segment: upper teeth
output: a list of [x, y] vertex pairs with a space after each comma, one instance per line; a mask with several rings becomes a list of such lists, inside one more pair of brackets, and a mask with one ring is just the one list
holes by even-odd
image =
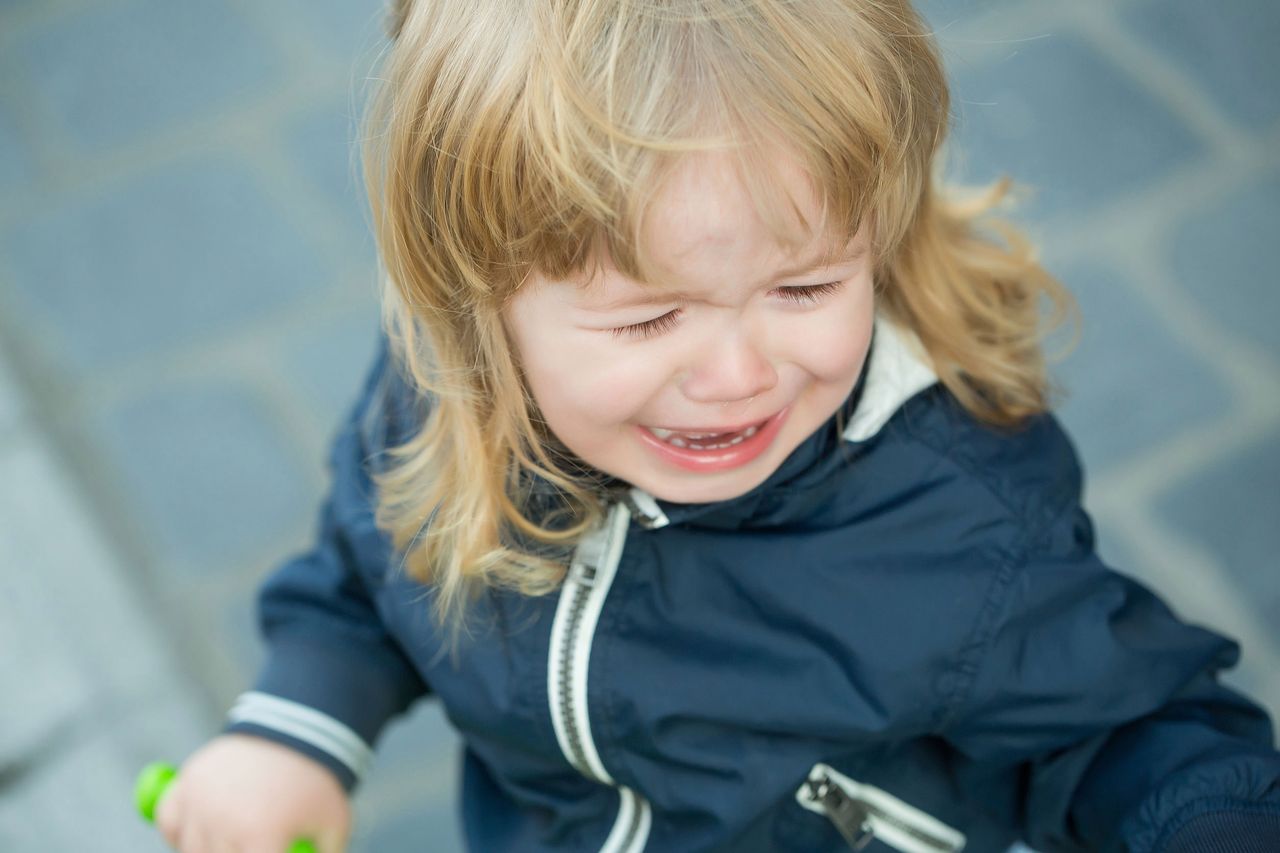
[[[651, 426], [650, 431], [661, 439], [666, 440], [677, 433], [676, 431], [663, 429]], [[681, 433], [681, 437], [694, 440], [704, 438], [708, 438], [719, 433]]]
[[[653, 427], [649, 427], [650, 431], [657, 437], [663, 441], [678, 447], [688, 447], [690, 442], [695, 442], [725, 433], [682, 433], [677, 435], [675, 431]], [[721, 449], [736, 445], [756, 434], [760, 427], [756, 425], [747, 428], [729, 441], [710, 445], [702, 445], [694, 444], [695, 449]]]

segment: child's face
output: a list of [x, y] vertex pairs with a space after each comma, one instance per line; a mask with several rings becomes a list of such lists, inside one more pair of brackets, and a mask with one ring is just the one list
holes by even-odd
[[[692, 155], [656, 201], [642, 234], [666, 278], [668, 294], [623, 277], [605, 258], [605, 278], [591, 289], [534, 275], [509, 304], [506, 320], [532, 393], [548, 425], [564, 445], [589, 464], [665, 500], [684, 503], [723, 500], [741, 495], [763, 482], [801, 442], [832, 416], [854, 387], [868, 350], [873, 320], [873, 286], [865, 233], [842, 246], [816, 240], [795, 256], [787, 256], [758, 216], [729, 159], [722, 155]], [[787, 162], [788, 189], [813, 222], [818, 206], [797, 168]], [[825, 249], [831, 249], [831, 265], [815, 267]], [[665, 429], [704, 436], [665, 435]]]

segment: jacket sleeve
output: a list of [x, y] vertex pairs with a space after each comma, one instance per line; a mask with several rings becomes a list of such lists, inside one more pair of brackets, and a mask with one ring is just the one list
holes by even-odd
[[373, 524], [374, 488], [369, 475], [372, 462], [405, 405], [396, 403], [396, 388], [404, 390], [390, 365], [385, 339], [358, 403], [334, 440], [330, 460], [331, 488], [321, 508], [317, 538], [310, 550], [285, 562], [265, 582], [258, 594], [258, 617], [268, 656], [254, 688], [238, 697], [224, 731], [253, 734], [284, 744], [313, 758], [335, 773], [344, 789], [351, 792], [367, 769], [377, 737], [386, 723], [428, 692], [428, 687], [381, 620], [373, 595], [393, 557], [389, 541]]
[[1258, 853], [1280, 849], [1280, 755], [1274, 751], [1270, 721], [1259, 707], [1217, 681], [1217, 673], [1238, 661], [1238, 645], [1222, 636], [1181, 622], [1145, 586], [1107, 568], [1094, 554], [1092, 528], [1086, 513], [1075, 504], [1000, 569], [961, 666], [954, 709], [943, 726], [943, 736], [976, 767], [1013, 769], [1021, 780], [1019, 802], [1010, 806], [1028, 844], [1039, 850], [1131, 850], [1140, 853]]

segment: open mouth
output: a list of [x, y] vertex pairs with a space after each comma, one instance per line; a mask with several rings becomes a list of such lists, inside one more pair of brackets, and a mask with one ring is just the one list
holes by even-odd
[[679, 468], [702, 473], [722, 472], [745, 465], [761, 456], [773, 443], [780, 431], [790, 409], [787, 407], [764, 420], [745, 424], [706, 427], [694, 430], [686, 430], [661, 427], [637, 427], [640, 440], [661, 460]]

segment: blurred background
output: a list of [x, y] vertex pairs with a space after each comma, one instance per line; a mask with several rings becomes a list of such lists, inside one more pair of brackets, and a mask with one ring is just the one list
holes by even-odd
[[[150, 759], [180, 760], [218, 730], [231, 700], [252, 681], [260, 655], [252, 597], [263, 575], [307, 543], [324, 485], [325, 448], [371, 357], [377, 328], [375, 261], [352, 146], [368, 80], [382, 46], [382, 0], [0, 0], [0, 851], [163, 851], [162, 842], [131, 811], [133, 775]], [[1280, 286], [1280, 6], [1272, 0], [926, 0], [956, 87], [951, 173], [969, 184], [1008, 173], [1032, 192], [1017, 216], [1043, 248], [1044, 261], [1078, 294], [1084, 319], [1082, 343], [1057, 372], [1070, 394], [1061, 411], [1086, 461], [1088, 504], [1098, 518], [1102, 553], [1116, 566], [1154, 586], [1186, 619], [1212, 626], [1244, 644], [1243, 663], [1228, 678], [1280, 713]], [[390, 730], [357, 800], [356, 851], [460, 851], [456, 814], [457, 746], [436, 704], [425, 704]]]

